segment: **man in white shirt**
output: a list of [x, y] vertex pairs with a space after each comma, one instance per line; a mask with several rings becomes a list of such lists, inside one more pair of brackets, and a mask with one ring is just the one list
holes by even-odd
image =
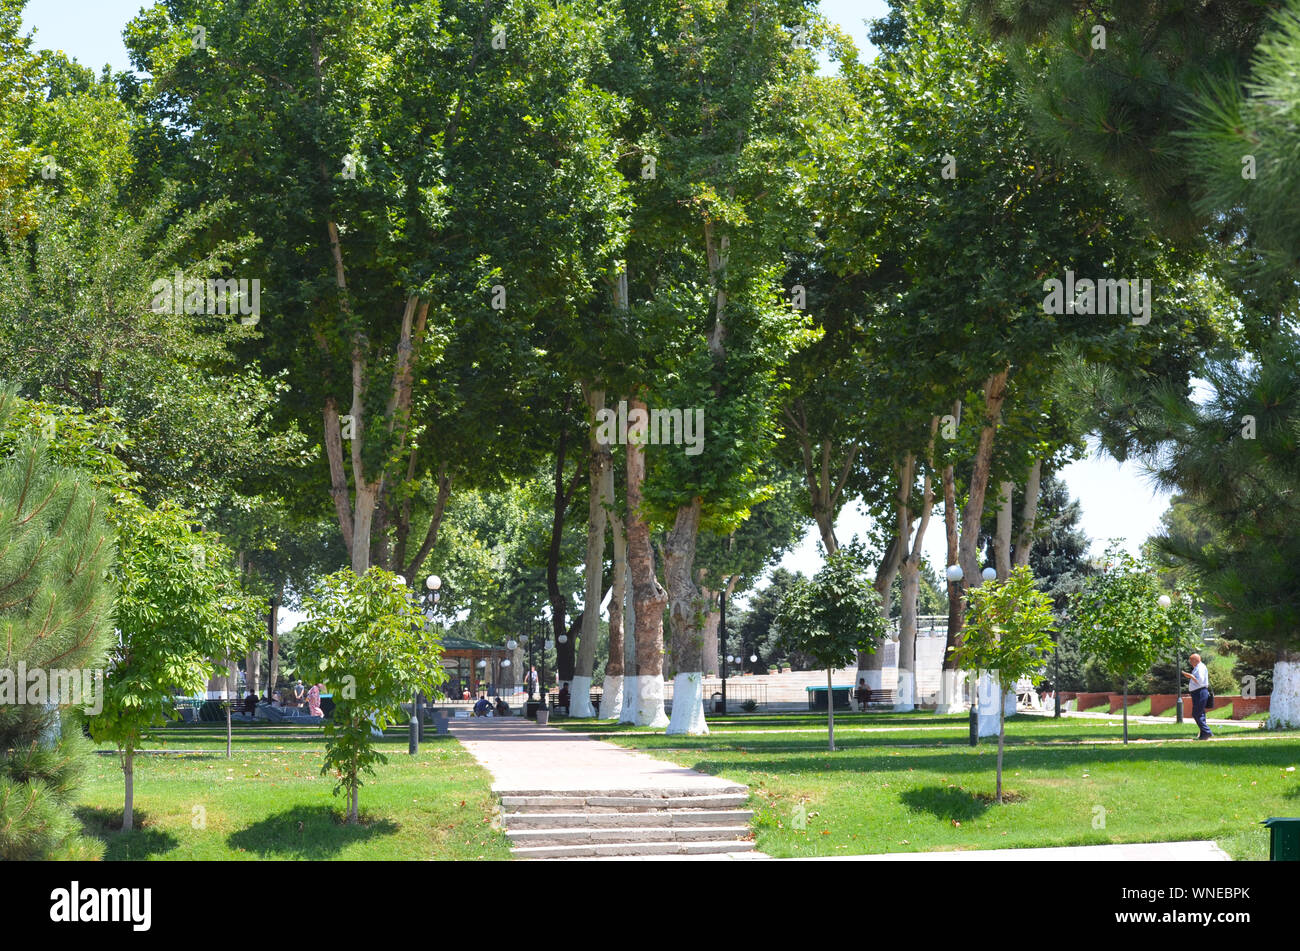
[[1196, 739], [1201, 740], [1207, 739], [1213, 735], [1209, 729], [1206, 720], [1206, 708], [1209, 690], [1208, 671], [1199, 654], [1193, 653], [1188, 657], [1193, 669], [1190, 673], [1183, 671], [1182, 675], [1189, 680], [1188, 687], [1192, 697], [1194, 718], [1200, 731]]

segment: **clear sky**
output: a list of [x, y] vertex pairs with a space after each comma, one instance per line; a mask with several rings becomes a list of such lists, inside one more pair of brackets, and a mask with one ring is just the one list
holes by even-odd
[[[1169, 497], [1153, 493], [1140, 469], [1132, 464], [1120, 465], [1111, 460], [1090, 458], [1068, 465], [1061, 473], [1074, 496], [1080, 500], [1083, 511], [1082, 528], [1093, 540], [1093, 551], [1099, 554], [1110, 538], [1123, 538], [1130, 549], [1135, 551], [1158, 524]], [[25, 25], [36, 28], [37, 47], [59, 49], [97, 70], [107, 63], [120, 70], [130, 66], [121, 38], [122, 26], [143, 7], [140, 0], [30, 0], [24, 15]], [[884, 0], [820, 0], [823, 12], [852, 35], [866, 54], [870, 52], [865, 20], [883, 15], [888, 9]], [[821, 563], [816, 530], [811, 530], [800, 545], [786, 556], [782, 564], [795, 571], [814, 572]], [[841, 517], [836, 531], [842, 542], [866, 530], [869, 520], [852, 506]], [[925, 548], [933, 565], [945, 564], [942, 524], [932, 522]]]

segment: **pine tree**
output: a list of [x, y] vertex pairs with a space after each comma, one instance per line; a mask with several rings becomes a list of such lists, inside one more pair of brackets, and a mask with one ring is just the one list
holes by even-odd
[[[0, 462], [0, 626], [0, 861], [87, 855], [89, 851], [71, 807], [89, 745], [83, 737], [78, 711], [66, 703], [19, 701], [19, 664], [27, 670], [80, 672], [102, 667], [105, 649], [111, 631], [114, 588], [108, 577], [116, 552], [115, 536], [104, 517], [104, 500], [86, 474], [50, 463], [47, 441], [30, 435]], [[10, 390], [0, 394], [0, 430], [13, 418], [18, 401]]]

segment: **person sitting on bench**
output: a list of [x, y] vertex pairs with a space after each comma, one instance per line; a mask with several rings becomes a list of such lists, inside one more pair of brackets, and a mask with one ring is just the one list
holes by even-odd
[[556, 705], [557, 709], [563, 709], [566, 715], [568, 714], [570, 702], [570, 692], [568, 682], [561, 685]]
[[249, 693], [243, 702], [242, 707], [242, 713], [251, 715], [256, 714], [259, 699], [255, 693]]
[[474, 715], [480, 717], [484, 717], [488, 715], [491, 705], [484, 694], [480, 694], [478, 699], [473, 708]]
[[867, 706], [871, 699], [871, 690], [866, 684], [864, 678], [859, 678], [858, 684], [855, 690], [855, 700], [859, 703], [859, 712], [865, 712]]
[[511, 709], [504, 699], [498, 696], [495, 706], [495, 714], [499, 717], [508, 717], [512, 715]]

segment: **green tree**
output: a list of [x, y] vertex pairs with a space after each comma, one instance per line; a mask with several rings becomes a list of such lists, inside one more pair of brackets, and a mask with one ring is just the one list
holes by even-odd
[[[268, 0], [247, 8], [213, 0], [171, 1], [144, 11], [127, 30], [135, 62], [151, 77], [140, 90], [139, 109], [162, 139], [185, 128], [189, 146], [178, 158], [166, 153], [164, 173], [194, 183], [195, 201], [237, 196], [262, 241], [247, 267], [264, 279], [267, 333], [251, 352], [268, 374], [287, 370], [293, 391], [279, 409], [322, 437], [317, 486], [326, 485], [353, 568], [362, 574], [372, 562], [416, 579], [436, 541], [447, 492], [531, 463], [540, 431], [528, 418], [546, 354], [533, 330], [550, 320], [572, 319], [616, 242], [623, 184], [614, 167], [615, 100], [589, 83], [589, 70], [602, 56], [602, 15], [586, 0], [554, 4], [520, 0], [486, 6], [476, 0], [397, 2], [393, 0]], [[433, 508], [423, 540], [411, 535], [411, 523], [428, 502]], [[197, 23], [207, 29], [207, 49], [193, 50], [190, 34]]]
[[363, 774], [375, 776], [375, 766], [388, 760], [373, 744], [372, 729], [381, 731], [398, 720], [402, 703], [419, 691], [432, 697], [445, 678], [439, 663], [441, 644], [427, 628], [426, 621], [401, 578], [375, 567], [359, 578], [348, 569], [326, 576], [305, 603], [308, 618], [297, 628], [300, 671], [304, 679], [332, 686], [336, 705], [326, 726], [326, 755], [321, 775], [335, 774], [338, 780], [333, 793], [348, 792], [347, 822], [359, 822], [359, 794]]
[[888, 625], [881, 612], [880, 596], [864, 575], [861, 552], [853, 548], [844, 548], [827, 557], [825, 564], [812, 579], [797, 578], [790, 587], [777, 613], [776, 622], [781, 631], [784, 647], [807, 654], [827, 672], [828, 738], [829, 751], [835, 751], [832, 674], [852, 661], [861, 653], [878, 650], [888, 633]]
[[1002, 701], [1007, 689], [1023, 677], [1038, 674], [1054, 647], [1051, 634], [1055, 630], [1051, 599], [1037, 588], [1032, 574], [1027, 566], [1017, 566], [1007, 578], [983, 584], [969, 593], [969, 617], [964, 629], [963, 644], [955, 651], [960, 668], [993, 670], [998, 691], [994, 694], [999, 713], [999, 732], [997, 762], [996, 802], [1002, 804], [1002, 780], [1005, 727], [1005, 706]]
[[124, 832], [133, 829], [134, 787], [134, 757], [146, 732], [174, 718], [173, 697], [178, 691], [190, 695], [203, 691], [214, 672], [245, 652], [260, 630], [257, 601], [244, 593], [233, 566], [234, 554], [214, 535], [202, 530], [192, 512], [164, 502], [154, 509], [120, 498], [113, 517], [119, 532], [121, 554], [116, 572], [119, 592], [115, 608], [119, 639], [110, 649], [103, 711], [89, 721], [92, 739], [113, 742], [118, 747], [125, 781]]
[[[89, 474], [51, 462], [48, 441], [30, 432], [6, 448], [0, 470], [0, 586], [6, 593], [0, 619], [4, 632], [0, 662], [0, 859], [8, 861], [94, 855], [72, 811], [88, 751], [75, 703], [92, 710], [102, 687], [103, 659], [113, 628], [115, 534], [105, 518], [105, 493], [96, 489]], [[30, 691], [28, 674], [33, 671], [70, 673], [76, 684], [66, 696], [57, 682], [43, 682], [39, 697]], [[0, 430], [8, 429], [19, 403], [11, 388], [0, 392]]]
[[1128, 685], [1136, 675], [1143, 674], [1162, 656], [1169, 655], [1182, 640], [1178, 633], [1190, 629], [1193, 621], [1189, 604], [1182, 599], [1168, 609], [1161, 604], [1162, 590], [1154, 567], [1113, 546], [1107, 552], [1103, 571], [1088, 578], [1070, 602], [1070, 624], [1084, 653], [1095, 656], [1110, 674], [1122, 680], [1124, 695], [1124, 743], [1128, 741], [1127, 718]]

